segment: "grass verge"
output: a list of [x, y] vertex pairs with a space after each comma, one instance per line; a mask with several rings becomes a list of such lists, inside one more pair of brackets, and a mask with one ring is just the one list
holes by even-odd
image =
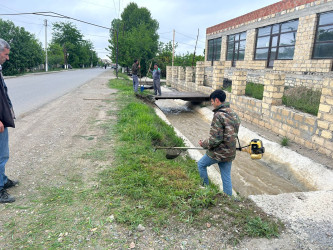
[[[110, 86], [119, 90], [119, 98], [120, 110], [118, 116], [118, 122], [115, 127], [117, 136], [117, 144], [115, 148], [115, 167], [106, 170], [101, 174], [102, 184], [107, 188], [99, 194], [105, 199], [111, 198], [108, 209], [114, 213], [117, 221], [134, 228], [139, 224], [148, 224], [155, 228], [170, 224], [170, 219], [174, 222], [186, 222], [193, 226], [211, 222], [216, 209], [223, 209], [219, 213], [224, 220], [219, 223], [236, 228], [232, 239], [240, 239], [246, 236], [272, 237], [278, 234], [280, 224], [269, 218], [257, 208], [248, 199], [235, 200], [221, 193], [216, 186], [212, 185], [208, 188], [203, 190], [199, 188], [200, 181], [195, 162], [186, 156], [171, 161], [166, 159], [163, 151], [153, 151], [154, 146], [182, 146], [182, 141], [175, 134], [173, 128], [163, 122], [155, 113], [153, 109], [136, 98], [132, 93], [131, 82], [120, 80], [111, 80]], [[216, 219], [213, 223], [218, 223]]]
[[[61, 185], [55, 186], [41, 187], [38, 194], [26, 198], [30, 201], [23, 207], [17, 207], [13, 204], [6, 205], [6, 209], [11, 209], [18, 217], [8, 220], [1, 235], [6, 241], [6, 245], [13, 249], [26, 248], [30, 249], [83, 248], [114, 248], [124, 249], [129, 247], [128, 230], [134, 231], [140, 223], [158, 234], [166, 229], [176, 235], [188, 228], [200, 231], [208, 227], [222, 233], [230, 244], [235, 244], [245, 237], [276, 237], [282, 227], [281, 223], [265, 214], [249, 200], [241, 198], [237, 201], [223, 194], [213, 184], [204, 190], [199, 188], [200, 181], [195, 162], [186, 156], [171, 161], [166, 159], [163, 151], [154, 151], [154, 146], [183, 146], [182, 140], [175, 135], [173, 128], [164, 123], [155, 113], [153, 109], [134, 96], [131, 81], [123, 79], [110, 80], [110, 87], [118, 89], [117, 100], [118, 110], [110, 112], [117, 116], [117, 120], [110, 120], [98, 125], [104, 132], [98, 139], [97, 145], [80, 156], [81, 160], [104, 165], [103, 169], [92, 178], [97, 182], [93, 187], [89, 186], [80, 173], [68, 172], [67, 179], [61, 180]], [[112, 162], [110, 156], [114, 156]]]

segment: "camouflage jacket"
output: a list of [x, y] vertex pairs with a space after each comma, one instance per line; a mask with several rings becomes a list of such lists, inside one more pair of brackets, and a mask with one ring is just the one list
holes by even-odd
[[217, 108], [213, 110], [214, 114], [210, 130], [210, 137], [202, 142], [202, 146], [207, 150], [206, 154], [210, 157], [221, 162], [228, 162], [234, 160], [236, 153], [236, 146], [237, 136], [240, 124], [240, 120], [238, 116], [230, 107], [230, 103], [223, 103]]

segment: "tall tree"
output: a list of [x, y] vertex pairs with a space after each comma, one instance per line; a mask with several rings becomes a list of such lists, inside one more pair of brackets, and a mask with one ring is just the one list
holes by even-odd
[[58, 44], [62, 47], [63, 51], [64, 58], [63, 62], [66, 63], [66, 61], [74, 67], [77, 67], [90, 66], [92, 62], [95, 66], [98, 61], [96, 58], [96, 53], [93, 49], [93, 44], [88, 40], [84, 40], [82, 34], [76, 27], [73, 23], [67, 22], [60, 22], [53, 25], [53, 31], [52, 36], [53, 34], [52, 42]]
[[48, 49], [48, 63], [51, 68], [56, 68], [63, 63], [64, 59], [64, 56], [63, 49], [60, 44], [53, 42], [49, 44]]
[[9, 21], [4, 21], [0, 18], [0, 37], [10, 43], [11, 48], [10, 59], [5, 65], [4, 63], [3, 71], [5, 75], [12, 75], [22, 73], [27, 69], [32, 69], [36, 67], [44, 62], [44, 52], [41, 43], [36, 39], [34, 35], [26, 31], [24, 28], [15, 26], [13, 22]]
[[111, 54], [110, 59], [114, 62], [116, 61], [117, 51], [117, 38], [118, 40], [118, 63], [122, 66], [131, 66], [134, 59], [140, 59], [141, 70], [144, 75], [147, 71], [148, 61], [155, 56], [158, 49], [158, 36], [157, 32], [159, 25], [157, 21], [151, 17], [150, 11], [146, 8], [139, 8], [136, 3], [130, 3], [124, 10], [121, 15], [121, 19], [114, 19], [111, 24], [112, 28], [110, 32], [109, 47]]

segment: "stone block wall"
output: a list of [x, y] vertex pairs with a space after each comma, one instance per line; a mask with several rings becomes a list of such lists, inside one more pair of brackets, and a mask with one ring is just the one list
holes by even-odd
[[[322, 82], [320, 106], [318, 116], [315, 116], [297, 111], [282, 105], [282, 98], [286, 79], [286, 75], [272, 71], [263, 76], [264, 87], [263, 100], [259, 100], [245, 96], [245, 90], [248, 76], [246, 70], [232, 70], [232, 93], [227, 93], [227, 99], [231, 104], [232, 108], [238, 113], [241, 119], [256, 125], [263, 127], [277, 134], [287, 138], [311, 149], [315, 149], [333, 159], [333, 78], [328, 78]], [[221, 88], [220, 79], [224, 74], [223, 63], [217, 63], [213, 65], [214, 78], [217, 82], [213, 84], [214, 88], [202, 85], [202, 82], [205, 63], [198, 63], [195, 69], [191, 67], [185, 67], [185, 80], [174, 79], [173, 86], [177, 89], [183, 91], [197, 91], [208, 94], [215, 90]], [[178, 76], [183, 76], [183, 73], [179, 73], [182, 69], [173, 70], [168, 67], [167, 70], [174, 72], [178, 72]], [[192, 77], [194, 70], [197, 74], [194, 82]]]

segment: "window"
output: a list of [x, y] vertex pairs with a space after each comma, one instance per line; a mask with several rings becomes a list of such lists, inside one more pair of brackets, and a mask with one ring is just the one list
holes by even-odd
[[322, 13], [318, 15], [318, 25], [317, 29], [315, 42], [314, 45], [313, 58], [319, 59], [324, 58], [333, 58], [333, 12], [325, 12], [327, 13]]
[[235, 61], [240, 60], [244, 60], [245, 54], [246, 36], [246, 32], [236, 34], [228, 36], [227, 47], [227, 59], [228, 61], [232, 61], [232, 66], [235, 66]]
[[220, 60], [221, 48], [221, 43], [222, 39], [221, 37], [219, 38], [208, 40], [208, 47], [207, 60], [210, 61], [218, 61]]
[[255, 56], [255, 60], [267, 60], [267, 67], [273, 67], [274, 63], [274, 60], [292, 60], [294, 55], [296, 36], [298, 25], [298, 20], [294, 20], [286, 22], [272, 25], [264, 27], [258, 29]]

